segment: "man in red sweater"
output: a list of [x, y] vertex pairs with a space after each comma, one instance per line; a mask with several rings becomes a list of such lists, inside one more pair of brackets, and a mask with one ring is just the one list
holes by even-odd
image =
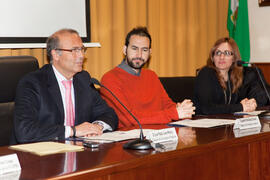
[[[172, 120], [176, 120], [184, 118], [191, 118], [195, 108], [190, 100], [185, 100], [181, 103], [174, 103], [168, 96], [157, 76], [153, 71], [143, 68], [144, 64], [149, 60], [151, 52], [151, 37], [146, 27], [138, 27], [130, 31], [127, 35], [123, 52], [125, 57], [121, 64], [108, 72], [102, 77], [101, 83], [113, 92], [128, 109], [137, 117], [141, 124], [156, 124], [167, 123]], [[100, 89], [102, 96], [111, 107], [113, 107], [119, 118], [119, 128], [137, 125], [137, 123], [131, 116], [107, 90], [103, 88]]]

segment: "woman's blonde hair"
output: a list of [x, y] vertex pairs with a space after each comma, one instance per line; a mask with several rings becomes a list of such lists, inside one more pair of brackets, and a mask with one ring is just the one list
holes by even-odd
[[219, 82], [223, 89], [227, 89], [226, 83], [220, 72], [214, 63], [214, 56], [217, 49], [222, 43], [227, 43], [231, 46], [233, 54], [233, 62], [230, 68], [230, 80], [232, 83], [232, 92], [235, 93], [242, 84], [243, 78], [243, 68], [242, 66], [238, 66], [237, 63], [238, 60], [241, 60], [239, 49], [235, 41], [231, 38], [226, 37], [217, 40], [214, 45], [211, 49], [207, 62], [207, 66], [211, 68], [215, 69]]

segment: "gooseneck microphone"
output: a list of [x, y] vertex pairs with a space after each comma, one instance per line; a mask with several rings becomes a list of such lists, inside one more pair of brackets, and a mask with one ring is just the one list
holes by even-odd
[[96, 79], [95, 78], [91, 78], [90, 81], [92, 83], [99, 86], [104, 88], [118, 101], [121, 105], [132, 117], [138, 124], [140, 128], [140, 138], [133, 140], [128, 142], [123, 145], [123, 148], [127, 149], [140, 150], [152, 149], [153, 147], [151, 145], [150, 141], [144, 138], [142, 127], [139, 121], [130, 111], [114, 94], [114, 93], [102, 84]]
[[270, 97], [267, 89], [265, 84], [263, 80], [260, 72], [259, 71], [258, 67], [254, 64], [240, 60], [238, 62], [237, 60], [237, 65], [239, 66], [244, 65], [248, 65], [248, 67], [252, 67], [253, 66], [255, 68], [258, 75], [261, 83], [263, 86], [265, 92], [267, 96], [269, 102], [270, 104]]
[[249, 67], [253, 66], [252, 65], [252, 63], [247, 62], [240, 60], [238, 60], [237, 63], [238, 66], [247, 65]]

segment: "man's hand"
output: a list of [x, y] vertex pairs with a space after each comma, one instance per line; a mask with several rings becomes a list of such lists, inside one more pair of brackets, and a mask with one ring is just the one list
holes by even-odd
[[76, 136], [87, 136], [85, 137], [94, 136], [101, 135], [103, 132], [103, 127], [101, 125], [97, 124], [89, 123], [90, 122], [85, 122], [81, 124], [76, 126], [75, 129], [76, 127]]
[[195, 107], [193, 105], [192, 101], [188, 99], [186, 99], [181, 103], [177, 103], [177, 104], [176, 108], [178, 113], [179, 119], [187, 118], [191, 118], [194, 113], [195, 115], [194, 109], [195, 111]]

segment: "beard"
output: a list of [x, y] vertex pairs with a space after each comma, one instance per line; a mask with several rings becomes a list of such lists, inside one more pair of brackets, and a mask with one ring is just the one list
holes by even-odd
[[[132, 58], [131, 61], [128, 57], [127, 60], [128, 65], [135, 69], [141, 69], [143, 67], [145, 63], [143, 59], [141, 58]], [[133, 61], [137, 60], [136, 61], [136, 62]], [[140, 62], [138, 62], [139, 59]]]
[[133, 58], [131, 59], [127, 57], [129, 56], [126, 56], [127, 62], [127, 64], [131, 67], [135, 69], [140, 69], [145, 65], [146, 61], [142, 58]]

